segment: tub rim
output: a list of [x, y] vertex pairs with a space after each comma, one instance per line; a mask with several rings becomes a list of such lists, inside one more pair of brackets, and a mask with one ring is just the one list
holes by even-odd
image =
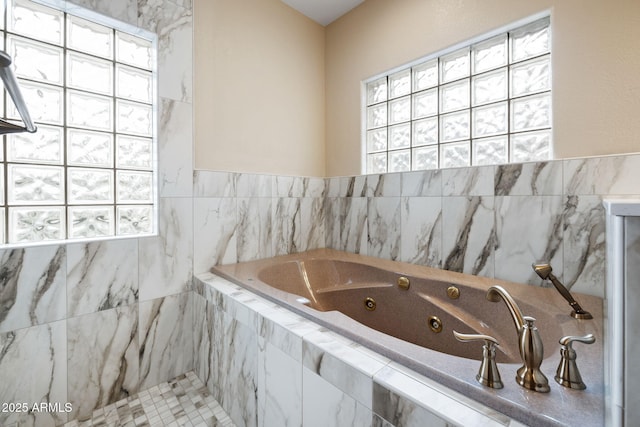
[[[436, 280], [451, 281], [473, 287], [487, 288], [495, 284], [504, 285], [515, 298], [526, 298], [531, 292], [538, 293], [537, 287], [483, 277], [454, 272], [329, 249], [318, 249], [299, 253], [212, 267], [211, 272], [302, 316], [338, 333], [412, 370], [527, 425], [569, 425], [584, 420], [580, 425], [601, 425], [604, 421], [603, 328], [603, 300], [598, 297], [576, 293], [576, 298], [593, 312], [595, 320], [577, 321], [569, 316], [568, 305], [559, 294], [545, 291], [546, 303], [556, 306], [560, 312], [567, 314], [561, 318], [561, 335], [554, 331], [558, 338], [565, 335], [584, 335], [588, 332], [596, 335], [596, 343], [580, 349], [578, 362], [582, 376], [588, 386], [586, 391], [571, 390], [557, 384], [553, 378], [560, 356], [546, 357], [541, 368], [549, 380], [551, 393], [537, 393], [518, 386], [513, 379], [519, 364], [499, 364], [505, 388], [497, 390], [485, 387], [474, 381], [480, 362], [449, 355], [408, 343], [369, 328], [338, 312], [319, 312], [297, 302], [294, 295], [277, 289], [263, 283], [254, 276], [248, 281], [244, 267], [249, 266], [257, 268], [277, 262], [296, 260], [301, 257], [334, 258], [351, 261], [410, 275], [421, 276], [428, 275]], [[364, 340], [361, 333], [372, 333], [380, 338], [374, 341]], [[344, 323], [345, 319], [352, 324], [347, 327], [336, 326]]]

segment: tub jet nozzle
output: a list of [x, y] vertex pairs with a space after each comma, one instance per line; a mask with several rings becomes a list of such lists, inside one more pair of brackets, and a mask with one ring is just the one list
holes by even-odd
[[531, 266], [538, 276], [544, 280], [549, 280], [558, 291], [567, 301], [573, 309], [571, 316], [577, 319], [592, 319], [593, 317], [588, 311], [584, 310], [572, 296], [568, 289], [562, 284], [552, 272], [552, 268], [549, 263], [543, 263], [537, 264], [535, 263]]

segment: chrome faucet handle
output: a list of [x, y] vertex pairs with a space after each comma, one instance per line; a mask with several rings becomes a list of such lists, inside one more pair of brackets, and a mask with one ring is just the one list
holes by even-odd
[[504, 387], [501, 379], [495, 359], [495, 346], [500, 345], [495, 338], [487, 335], [477, 334], [462, 334], [454, 330], [453, 334], [458, 341], [467, 342], [485, 340], [483, 347], [483, 359], [478, 373], [476, 376], [476, 380], [483, 385], [493, 388], [500, 389]]
[[576, 363], [576, 353], [572, 346], [572, 342], [579, 342], [587, 344], [591, 344], [595, 342], [595, 337], [591, 334], [583, 336], [568, 336], [562, 337], [559, 341], [561, 348], [560, 350], [561, 358], [555, 377], [556, 382], [565, 387], [578, 390], [582, 390], [586, 389], [586, 386], [582, 379]]

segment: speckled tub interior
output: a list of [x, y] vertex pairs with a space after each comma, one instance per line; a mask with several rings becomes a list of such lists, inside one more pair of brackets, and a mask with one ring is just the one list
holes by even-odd
[[[513, 362], [519, 358], [517, 347], [510, 345], [513, 327], [504, 308], [484, 300], [483, 292], [477, 288], [440, 281], [413, 277], [409, 278], [409, 289], [398, 287], [397, 282], [403, 275], [363, 264], [330, 259], [311, 259], [303, 261], [292, 261], [264, 268], [257, 274], [260, 280], [271, 286], [305, 298], [303, 303], [316, 310], [323, 311], [338, 311], [368, 327], [408, 342], [438, 351], [467, 358], [478, 358], [482, 353], [472, 344], [458, 342], [453, 335], [453, 330], [469, 333], [491, 334], [502, 343], [498, 351], [499, 360]], [[508, 322], [492, 322], [486, 315], [489, 309], [496, 309], [496, 314]], [[460, 296], [456, 299], [448, 298], [447, 289], [452, 286], [459, 290]], [[541, 320], [549, 314], [538, 312]]]
[[[558, 322], [567, 322], [568, 305], [560, 299], [555, 290], [505, 282], [435, 269], [399, 263], [324, 249], [294, 255], [217, 267], [214, 270], [272, 299], [276, 300], [325, 324], [332, 319], [338, 319], [338, 325], [328, 325], [349, 329], [348, 320], [324, 314], [337, 312], [371, 329], [416, 345], [450, 355], [472, 359], [482, 359], [482, 342], [463, 343], [456, 340], [452, 331], [493, 336], [499, 343], [497, 354], [497, 362], [518, 363], [520, 359], [513, 320], [504, 302], [490, 302], [485, 298], [488, 287], [498, 283], [509, 291], [525, 315], [536, 317], [536, 325], [542, 330], [558, 329]], [[542, 334], [546, 355], [556, 354], [558, 347], [557, 338], [552, 334]], [[601, 299], [582, 295], [590, 306], [601, 306]], [[398, 285], [398, 280], [408, 279], [408, 289]], [[448, 291], [452, 287], [457, 295], [453, 298]], [[433, 319], [437, 319], [438, 329], [433, 328]], [[376, 335], [370, 335], [370, 340], [376, 340]], [[371, 310], [371, 301], [376, 308]]]

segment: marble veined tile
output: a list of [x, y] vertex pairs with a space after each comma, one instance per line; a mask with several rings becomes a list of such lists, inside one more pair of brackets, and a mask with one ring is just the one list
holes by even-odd
[[214, 301], [211, 301], [217, 311], [221, 311], [230, 318], [242, 325], [246, 327], [254, 334], [258, 334], [259, 330], [260, 313], [264, 311], [272, 310], [275, 303], [269, 303], [265, 300], [249, 292], [242, 290], [238, 290], [230, 294], [216, 293]]
[[159, 209], [159, 236], [139, 239], [139, 285], [141, 301], [149, 300], [182, 292], [188, 289], [191, 283], [193, 267], [193, 204], [191, 198], [161, 198]]
[[66, 252], [64, 246], [44, 246], [24, 249], [13, 249], [0, 251], [0, 264], [2, 268], [2, 284], [0, 288], [0, 332], [9, 331], [62, 319], [66, 317]]
[[531, 265], [536, 262], [550, 262], [559, 279], [563, 281], [562, 274], [564, 268], [563, 259], [563, 209], [562, 196], [506, 196], [496, 198], [496, 225], [495, 278], [534, 285], [541, 285], [541, 280], [532, 269]]
[[160, 104], [160, 111], [158, 147], [159, 193], [161, 197], [191, 196], [193, 191], [193, 152], [192, 148], [193, 142], [193, 135], [191, 123], [193, 118], [192, 105], [188, 103], [162, 98]]
[[274, 199], [275, 203], [272, 219], [273, 223], [273, 250], [272, 252], [274, 256], [300, 252], [302, 245], [302, 237], [300, 233], [302, 229], [301, 202], [301, 198], [279, 198]]
[[402, 196], [411, 197], [442, 196], [442, 170], [428, 170], [426, 171], [421, 171], [407, 172], [402, 174]]
[[[67, 403], [67, 357], [66, 321], [58, 321], [6, 333], [0, 333], [0, 377], [2, 381], [0, 388], [0, 403], [26, 403], [30, 408], [34, 403], [46, 402], [58, 404], [62, 407]], [[59, 425], [67, 421], [67, 414], [63, 412], [41, 412], [21, 413], [0, 411], [0, 425], [7, 426], [15, 425], [24, 426], [50, 426]]]
[[342, 178], [340, 177], [329, 177], [331, 178], [326, 178], [325, 182], [326, 184], [326, 196], [329, 197], [336, 198], [334, 197], [339, 197], [341, 196], [340, 191], [340, 182]]
[[140, 387], [144, 388], [153, 386], [193, 369], [193, 358], [191, 353], [185, 349], [193, 349], [193, 314], [188, 291], [180, 294], [169, 296], [151, 301], [147, 301], [139, 303], [140, 329]]
[[325, 180], [324, 178], [314, 177], [302, 177], [302, 192], [301, 196], [307, 198], [320, 198], [324, 197], [326, 191]]
[[222, 303], [216, 306], [220, 308], [228, 315], [236, 321], [249, 328], [252, 333], [261, 334], [261, 324], [263, 316], [268, 313], [270, 318], [272, 312], [285, 312], [286, 310], [281, 306], [273, 302], [260, 297], [253, 293], [243, 289], [227, 296], [223, 296]]
[[[231, 301], [232, 302], [239, 301], [241, 295], [249, 295], [250, 293], [240, 286], [227, 280], [222, 277], [210, 272], [206, 272], [195, 275], [195, 280], [202, 282], [203, 292], [201, 295], [207, 299], [207, 300], [223, 310], [227, 309], [226, 305]], [[195, 286], [195, 289], [200, 289], [202, 286]]]
[[326, 179], [326, 187], [327, 185], [326, 193], [327, 197], [367, 197], [367, 176], [361, 175], [363, 176], [339, 177], [334, 177]]
[[324, 178], [288, 176], [276, 176], [273, 178], [274, 182], [274, 197], [282, 197], [286, 198], [297, 197], [322, 197], [324, 194]]
[[138, 239], [128, 239], [76, 244], [68, 244], [67, 249], [67, 297], [68, 317], [104, 310], [135, 303], [138, 299]]
[[179, 6], [181, 6], [187, 8], [192, 8], [193, 2], [193, 0], [169, 0], [175, 3]]
[[73, 3], [84, 8], [98, 12], [102, 14], [119, 20], [133, 25], [137, 25], [138, 13], [138, 0], [114, 0], [106, 2], [102, 0], [74, 0], [70, 2], [67, 2], [69, 11], [72, 12], [74, 8]]
[[[198, 276], [207, 282], [202, 284], [211, 291], [206, 300], [198, 295], [194, 295], [194, 346], [196, 350], [194, 368], [199, 376], [218, 397], [227, 396], [226, 409], [238, 404], [231, 397], [237, 388], [246, 395], [250, 395], [250, 389], [257, 387], [257, 365], [252, 369], [257, 360], [258, 329], [268, 341], [281, 348], [291, 349], [285, 342], [302, 341], [299, 337], [291, 341], [292, 333], [276, 327], [272, 320], [263, 319], [259, 313], [279, 311], [290, 316], [287, 325], [293, 324], [296, 316], [283, 309], [278, 310], [271, 304], [261, 303], [262, 299], [217, 276], [206, 273]], [[225, 369], [234, 369], [235, 374], [240, 373], [242, 381], [235, 383], [232, 376], [227, 376]], [[228, 336], [223, 332], [225, 325], [237, 336]], [[248, 359], [236, 361], [244, 356], [245, 346], [249, 349]], [[256, 400], [253, 407], [249, 412], [255, 413]], [[278, 319], [283, 320], [276, 314], [270, 314]], [[239, 413], [242, 408], [238, 407], [235, 412]], [[245, 419], [240, 414], [238, 418]], [[220, 363], [227, 364], [221, 367]]]
[[258, 352], [257, 335], [251, 329], [219, 310], [215, 310], [212, 318], [213, 322], [211, 342], [211, 353], [209, 357], [210, 364], [209, 369], [210, 374], [206, 383], [213, 396], [221, 405], [237, 426], [257, 427]]
[[442, 196], [494, 196], [494, 166], [478, 166], [476, 167], [470, 167], [447, 169], [442, 169]]
[[[190, 103], [193, 99], [193, 50], [192, 46], [193, 28], [192, 10], [168, 0], [139, 0], [138, 5], [138, 26], [158, 34], [158, 84], [160, 97]], [[191, 143], [188, 143], [188, 150], [191, 151]]]
[[217, 303], [221, 296], [228, 296], [240, 291], [241, 287], [221, 277], [210, 272], [198, 273], [194, 278], [196, 285], [194, 288], [202, 296], [210, 302]]
[[562, 174], [563, 170], [561, 161], [547, 162], [509, 164], [496, 166], [495, 179], [495, 196], [520, 195], [562, 195]]
[[446, 427], [450, 425], [497, 427], [507, 425], [511, 421], [508, 417], [478, 403], [429, 379], [414, 373], [408, 373], [405, 367], [392, 363], [379, 371], [374, 378], [373, 405], [373, 411], [392, 424], [412, 427], [433, 426], [439, 426]]
[[367, 175], [366, 179], [367, 197], [397, 197], [401, 195], [402, 189], [401, 185], [402, 183], [402, 173], [388, 173], [390, 174]]
[[566, 287], [574, 291], [598, 296], [604, 299], [605, 291], [606, 275], [605, 271], [606, 263], [606, 225], [605, 210], [600, 196], [567, 196], [564, 200], [564, 221], [563, 248], [564, 252], [562, 276]]
[[306, 368], [303, 368], [303, 420], [302, 424], [306, 427], [344, 426], [367, 427], [372, 425], [372, 411], [322, 378]]
[[211, 340], [213, 332], [213, 304], [209, 302], [203, 297], [195, 293], [192, 293], [193, 327], [193, 368], [198, 377], [205, 383], [206, 383], [210, 375], [209, 371], [211, 363], [209, 359], [212, 354], [212, 344]]
[[194, 197], [208, 197], [212, 198], [217, 197], [234, 197], [236, 194], [236, 173], [228, 172], [207, 171], [203, 170], [196, 170], [194, 173], [194, 188], [193, 193]]
[[257, 393], [258, 415], [258, 426], [266, 427], [275, 426], [302, 426], [302, 365], [282, 351], [261, 339], [258, 361], [258, 384]]
[[[272, 256], [273, 252], [274, 222], [272, 210], [273, 208], [273, 202], [271, 198], [253, 197], [249, 198], [237, 198], [237, 210], [236, 217], [237, 261], [248, 261]], [[283, 216], [290, 213], [282, 211]], [[289, 236], [283, 237], [286, 242]], [[290, 221], [294, 219], [287, 217]]]
[[327, 241], [327, 247], [342, 250], [349, 252], [367, 255], [367, 198], [333, 198], [325, 199], [325, 208], [327, 211], [325, 219], [325, 225]]
[[365, 175], [361, 176], [346, 177], [340, 178], [339, 184], [339, 197], [367, 197], [368, 188], [367, 185], [370, 180], [369, 180], [368, 176]]
[[443, 233], [442, 226], [442, 197], [402, 197], [401, 224], [401, 261], [438, 268], [442, 268], [442, 237]]
[[368, 247], [367, 251], [368, 255], [374, 256], [386, 259], [397, 260], [400, 256], [401, 234], [401, 197], [374, 197], [369, 199], [368, 206], [367, 226], [368, 230]]
[[494, 257], [495, 234], [494, 215], [494, 197], [447, 197], [443, 198], [442, 212], [443, 216], [443, 269], [488, 277], [494, 277], [494, 267], [493, 263]]
[[377, 414], [373, 413], [373, 418], [371, 426], [374, 427], [395, 427], [395, 426]]
[[273, 195], [276, 197], [291, 198], [296, 197], [294, 198], [302, 197], [303, 189], [303, 180], [301, 177], [289, 176], [278, 176], [273, 176], [273, 185], [274, 183]]
[[301, 240], [299, 248], [302, 251], [321, 248], [325, 248], [325, 218], [324, 199], [315, 197], [313, 198], [307, 197], [301, 199], [300, 205], [301, 225], [300, 234]]
[[236, 219], [236, 198], [195, 198], [194, 203], [194, 269], [195, 273], [207, 272], [213, 265], [233, 263], [237, 262], [237, 235], [238, 225]]
[[236, 193], [237, 197], [266, 197], [270, 198], [273, 197], [273, 183], [274, 177], [270, 175], [265, 175], [245, 173], [238, 173], [236, 177]]
[[138, 341], [138, 306], [134, 305], [116, 308], [67, 319], [68, 365], [72, 370], [68, 379], [69, 401], [74, 405], [70, 418], [88, 419], [94, 410], [133, 394], [139, 390], [138, 377], [139, 346]]
[[320, 330], [320, 326], [285, 309], [275, 310], [262, 312], [258, 319], [260, 338], [281, 351], [285, 353], [299, 363], [302, 361], [302, 347], [303, 337], [310, 333]]
[[634, 195], [640, 193], [637, 183], [640, 181], [640, 155], [630, 155], [589, 158], [565, 160], [563, 173], [564, 187], [564, 194], [569, 195]]
[[449, 427], [447, 421], [423, 408], [418, 404], [409, 399], [404, 399], [392, 391], [375, 383], [374, 386], [374, 411], [385, 421], [391, 425], [396, 426], [421, 427], [421, 426], [440, 427]]
[[359, 346], [343, 337], [326, 330], [322, 330], [305, 335], [303, 343], [303, 365], [312, 372], [321, 377], [368, 408], [372, 408], [372, 377], [377, 372], [389, 362], [381, 356], [372, 357], [371, 353], [359, 351]]

